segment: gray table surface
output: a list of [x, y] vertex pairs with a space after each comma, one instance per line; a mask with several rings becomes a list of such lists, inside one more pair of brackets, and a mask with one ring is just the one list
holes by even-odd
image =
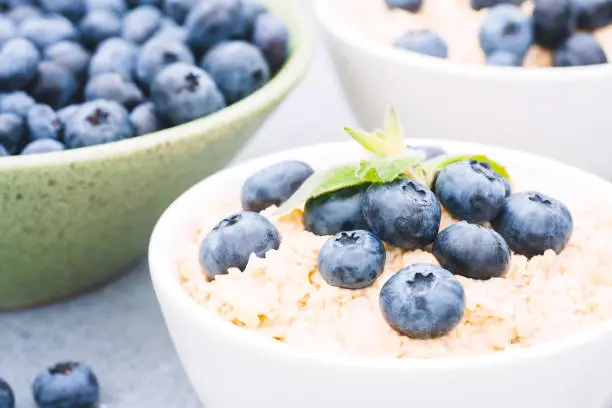
[[[102, 385], [101, 408], [192, 408], [201, 407], [181, 367], [168, 335], [149, 280], [147, 264], [145, 259], [140, 265], [116, 281], [99, 290], [66, 302], [32, 310], [0, 314], [0, 377], [6, 378], [13, 386], [17, 395], [17, 408], [34, 408], [30, 388], [32, 379], [48, 365], [67, 359], [87, 362], [93, 366]], [[272, 152], [297, 146], [332, 140], [346, 140], [341, 126], [355, 124], [337, 85], [326, 52], [320, 47], [306, 80], [275, 113], [235, 160], [237, 162]]]

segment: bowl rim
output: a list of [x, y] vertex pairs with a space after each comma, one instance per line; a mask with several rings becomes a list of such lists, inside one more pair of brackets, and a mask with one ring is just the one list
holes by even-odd
[[261, 0], [271, 12], [281, 17], [290, 30], [291, 48], [288, 59], [282, 68], [266, 85], [244, 99], [210, 115], [186, 123], [143, 135], [104, 144], [41, 154], [8, 156], [0, 158], [0, 170], [63, 166], [74, 163], [100, 161], [127, 156], [134, 152], [153, 148], [157, 146], [195, 137], [232, 123], [238, 118], [250, 116], [281, 99], [297, 85], [305, 75], [314, 54], [315, 34], [301, 5], [294, 1]]
[[[427, 359], [415, 358], [402, 359], [346, 355], [332, 352], [311, 350], [274, 341], [230, 324], [201, 306], [182, 288], [175, 273], [176, 265], [173, 251], [167, 250], [175, 240], [172, 232], [184, 217], [194, 213], [194, 203], [200, 199], [209, 186], [217, 185], [222, 179], [235, 177], [239, 174], [250, 174], [255, 169], [262, 168], [274, 163], [304, 155], [311, 158], [322, 149], [345, 149], [354, 142], [336, 142], [317, 144], [288, 150], [264, 156], [227, 168], [204, 179], [189, 189], [173, 202], [158, 220], [151, 236], [148, 255], [150, 272], [156, 295], [163, 312], [165, 304], [171, 304], [174, 312], [187, 316], [185, 320], [206, 328], [210, 332], [231, 340], [231, 343], [245, 349], [276, 355], [280, 358], [308, 360], [318, 364], [350, 366], [356, 368], [396, 370], [450, 370], [461, 370], [495, 366], [502, 364], [510, 365], [549, 358], [585, 347], [612, 334], [612, 319], [601, 322], [586, 330], [532, 346], [513, 350], [469, 356], [456, 356]], [[612, 198], [612, 184], [600, 177], [556, 160], [509, 148], [472, 143], [433, 139], [410, 139], [412, 145], [439, 145], [451, 151], [474, 151], [485, 150], [485, 154], [499, 156], [509, 155], [531, 162], [537, 161], [541, 166], [551, 166], [563, 174], [571, 173], [575, 178], [593, 185], [600, 191], [607, 191]]]
[[416, 67], [440, 74], [453, 75], [462, 78], [480, 80], [486, 79], [522, 82], [557, 82], [562, 83], [570, 81], [587, 80], [595, 81], [604, 78], [609, 81], [612, 71], [612, 60], [605, 64], [587, 66], [567, 67], [542, 67], [536, 68], [492, 66], [477, 64], [471, 64], [433, 57], [406, 50], [398, 50], [380, 43], [362, 35], [356, 35], [356, 30], [352, 30], [350, 26], [336, 23], [331, 8], [331, 3], [337, 0], [313, 0], [314, 15], [319, 25], [330, 36], [359, 52], [392, 63], [404, 66]]

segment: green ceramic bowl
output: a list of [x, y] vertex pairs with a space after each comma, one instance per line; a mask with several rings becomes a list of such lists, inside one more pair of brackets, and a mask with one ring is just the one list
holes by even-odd
[[0, 158], [0, 309], [33, 306], [77, 294], [109, 280], [144, 255], [152, 228], [164, 209], [181, 193], [196, 182], [224, 167], [296, 85], [306, 72], [312, 55], [314, 38], [303, 10], [294, 0], [263, 0], [270, 8], [284, 19], [291, 29], [292, 51], [287, 64], [269, 84], [248, 98], [208, 117], [149, 135], [99, 146], [49, 154]]

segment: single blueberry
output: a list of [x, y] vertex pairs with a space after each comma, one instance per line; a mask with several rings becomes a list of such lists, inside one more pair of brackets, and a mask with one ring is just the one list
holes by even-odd
[[253, 44], [260, 48], [267, 60], [272, 73], [275, 73], [281, 69], [289, 55], [289, 31], [286, 25], [278, 16], [269, 13], [265, 13], [258, 16], [255, 22], [251, 39]]
[[601, 45], [593, 35], [585, 33], [575, 33], [562, 45], [555, 51], [553, 63], [555, 67], [564, 67], [583, 66], [604, 64], [608, 62], [606, 54]]
[[139, 52], [136, 67], [136, 74], [139, 81], [147, 86], [151, 84], [157, 74], [166, 67], [175, 63], [181, 62], [193, 65], [195, 62], [194, 56], [186, 45], [178, 41], [165, 38], [154, 37], [145, 44]]
[[42, 61], [38, 66], [36, 79], [32, 85], [31, 92], [32, 96], [40, 103], [49, 105], [54, 109], [58, 109], [70, 103], [76, 95], [79, 88], [79, 82], [76, 76], [72, 72], [60, 65], [50, 61]]
[[16, 91], [11, 93], [5, 94], [0, 97], [0, 113], [13, 113], [18, 115], [24, 118], [26, 118], [31, 107], [32, 107], [37, 103], [34, 99], [26, 93], [22, 91]]
[[269, 166], [257, 172], [245, 181], [242, 188], [242, 208], [246, 210], [258, 212], [263, 210], [273, 205], [279, 206], [290, 198], [314, 172], [312, 168], [305, 163], [298, 161], [286, 161]]
[[180, 24], [184, 23], [186, 17], [193, 7], [201, 1], [199, 0], [165, 0], [164, 5], [164, 11], [166, 15], [173, 19], [176, 23]]
[[120, 74], [114, 73], [106, 73], [94, 77], [90, 79], [85, 88], [85, 101], [91, 101], [101, 99], [111, 100], [121, 104], [129, 110], [141, 103], [144, 99], [143, 93], [134, 83], [124, 80]]
[[[0, 156], [9, 156], [10, 154], [6, 148], [1, 144], [0, 145]], [[3, 408], [1, 404], [0, 403], [0, 408]]]
[[429, 339], [442, 337], [455, 328], [461, 321], [465, 312], [465, 293], [462, 285], [450, 272], [436, 265], [428, 264], [413, 264], [399, 271], [388, 280], [383, 287], [380, 294], [380, 307], [383, 315], [388, 324], [399, 333], [414, 339]]
[[142, 44], [152, 37], [155, 32], [159, 29], [162, 21], [162, 13], [158, 8], [148, 5], [144, 5], [130, 11], [125, 17], [123, 21], [122, 36], [126, 40], [131, 41], [137, 44]]
[[30, 141], [41, 139], [60, 139], [63, 125], [58, 115], [50, 106], [39, 104], [33, 106], [29, 111], [27, 117], [27, 127]]
[[481, 47], [485, 54], [488, 55], [496, 51], [506, 51], [517, 55], [524, 56], [533, 44], [533, 26], [531, 17], [524, 13], [519, 7], [508, 4], [503, 4], [494, 7], [489, 10], [479, 31], [479, 39]]
[[151, 100], [155, 105], [159, 115], [173, 125], [179, 125], [205, 116], [220, 110], [225, 107], [224, 97], [208, 74], [197, 67], [184, 63], [176, 63], [167, 67], [158, 73], [152, 83], [150, 88]]
[[573, 220], [569, 209], [559, 201], [539, 193], [530, 191], [511, 195], [506, 201], [501, 213], [492, 223], [493, 228], [505, 239], [512, 250], [518, 254], [530, 257], [541, 255], [550, 248], [558, 254], [564, 249], [570, 238], [573, 228]]
[[319, 253], [318, 260], [318, 268], [322, 276], [329, 285], [346, 289], [361, 289], [371, 286], [382, 273], [386, 259], [386, 251], [382, 242], [373, 233], [363, 230], [339, 232], [324, 244]]
[[503, 51], [495, 51], [487, 56], [487, 65], [494, 66], [519, 67], [523, 65], [523, 56], [509, 52]]
[[198, 53], [202, 53], [219, 43], [228, 40], [232, 38], [243, 37], [246, 29], [246, 22], [242, 13], [241, 0], [210, 0], [201, 2], [192, 8], [186, 18], [185, 25], [188, 35], [187, 39], [190, 46]]
[[386, 0], [386, 4], [390, 9], [394, 9], [398, 8], [412, 12], [418, 12], [421, 8], [424, 0]]
[[612, 23], [612, 2], [609, 0], [571, 0], [571, 5], [576, 18], [576, 24], [578, 29], [588, 30], [592, 30], [604, 27]]
[[153, 103], [147, 102], [135, 107], [130, 114], [130, 122], [134, 132], [134, 136], [139, 136], [155, 132], [161, 129], [162, 125], [157, 116]]
[[37, 65], [40, 60], [40, 53], [30, 41], [25, 39], [17, 38], [5, 42], [0, 51], [0, 90], [5, 91], [11, 91], [23, 88], [32, 82], [37, 74]]
[[152, 39], [162, 38], [166, 40], [173, 41], [178, 41], [186, 44], [187, 38], [187, 32], [185, 28], [177, 25], [174, 21], [168, 18], [164, 18], [160, 27], [158, 31], [153, 35]]
[[125, 80], [132, 80], [134, 76], [137, 52], [137, 49], [135, 45], [123, 39], [117, 38], [111, 38], [100, 44], [96, 52], [92, 57], [89, 68], [89, 75], [92, 77], [103, 73], [114, 72], [120, 74]]
[[125, 0], [85, 0], [86, 11], [87, 10], [89, 11], [97, 9], [105, 9], [113, 11], [119, 15], [123, 15], [127, 10], [127, 5]]
[[237, 268], [244, 272], [252, 253], [263, 259], [268, 251], [278, 249], [280, 245], [280, 235], [272, 223], [264, 217], [254, 212], [247, 212], [235, 214], [221, 221], [203, 240], [200, 247], [200, 262], [208, 278], [212, 280], [215, 276], [227, 274], [229, 268]]
[[23, 155], [29, 155], [47, 153], [62, 151], [66, 149], [62, 142], [54, 139], [39, 139], [31, 142], [24, 147], [20, 154]]
[[435, 33], [426, 29], [418, 30], [410, 31], [401, 36], [394, 42], [394, 46], [401, 49], [433, 57], [442, 58], [447, 58], [448, 54], [447, 45], [441, 37]]
[[119, 36], [122, 30], [122, 23], [121, 19], [117, 13], [111, 10], [105, 9], [95, 9], [87, 13], [87, 14], [79, 24], [79, 29], [82, 42], [90, 49], [95, 49], [103, 41], [109, 38]]
[[443, 207], [455, 218], [475, 223], [481, 223], [491, 221], [498, 215], [504, 205], [506, 194], [506, 187], [501, 176], [491, 169], [489, 165], [475, 160], [469, 160], [450, 164], [439, 173], [435, 183], [435, 190]]
[[133, 133], [129, 119], [128, 111], [121, 105], [113, 101], [99, 100], [85, 103], [69, 118], [65, 124], [64, 140], [68, 148], [77, 148], [90, 146], [112, 142], [132, 137]]
[[62, 125], [66, 124], [69, 119], [78, 111], [81, 105], [77, 104], [73, 104], [59, 110], [57, 113], [58, 116]]
[[542, 47], [553, 50], [562, 44], [570, 37], [575, 25], [575, 19], [572, 9], [571, 0], [535, 0], [533, 14], [533, 26], [534, 42]]
[[89, 366], [81, 363], [71, 362], [63, 362], [55, 365], [37, 376], [32, 387], [34, 398], [39, 408], [69, 408], [90, 407], [97, 403], [99, 399], [99, 384], [97, 378]]
[[425, 247], [433, 242], [438, 232], [441, 220], [441, 206], [435, 195], [423, 185], [411, 179], [399, 179], [393, 182], [384, 184], [374, 184], [368, 188], [363, 201], [363, 214], [371, 231], [384, 241], [392, 245], [408, 250]]
[[510, 266], [511, 253], [507, 243], [497, 232], [482, 226], [461, 221], [452, 225], [440, 232], [434, 243], [432, 252], [441, 266], [454, 274], [473, 279], [484, 280], [500, 277], [506, 274]]
[[7, 41], [17, 36], [18, 29], [14, 21], [7, 17], [0, 15], [0, 47]]
[[415, 150], [424, 154], [424, 160], [429, 160], [434, 158], [438, 158], [438, 157], [447, 155], [447, 152], [443, 149], [437, 146], [430, 146], [426, 145], [418, 146], [413, 146], [407, 145], [406, 147], [410, 150]]
[[229, 41], [217, 45], [206, 54], [201, 65], [203, 69], [209, 73], [225, 97], [228, 104], [237, 102], [253, 93], [262, 87], [269, 81], [270, 71], [265, 58], [258, 48], [246, 42], [240, 41]]
[[479, 10], [496, 6], [502, 4], [510, 4], [518, 6], [522, 4], [526, 0], [471, 0], [471, 5], [474, 10]]
[[328, 235], [334, 235], [342, 231], [361, 230], [369, 230], [368, 225], [363, 215], [362, 206], [363, 198], [368, 185], [363, 185], [343, 189], [318, 196], [310, 199], [306, 202], [303, 216], [305, 229], [319, 236]]
[[12, 113], [2, 113], [0, 116], [0, 142], [6, 149], [9, 153], [13, 154], [17, 152], [22, 144], [25, 134], [25, 122], [22, 117]]
[[246, 22], [245, 39], [250, 39], [252, 35], [256, 21], [259, 16], [267, 13], [268, 11], [266, 7], [257, 1], [243, 0], [242, 3], [242, 12], [245, 22]]
[[79, 43], [67, 41], [62, 41], [47, 47], [44, 51], [44, 59], [55, 63], [62, 66], [79, 78], [83, 78], [86, 74], [91, 56], [88, 51], [79, 44]]
[[0, 378], [0, 408], [15, 408], [15, 399], [13, 391], [10, 385], [4, 379]]
[[20, 35], [28, 39], [41, 50], [51, 45], [61, 41], [75, 41], [78, 37], [78, 32], [73, 24], [69, 20], [62, 16], [58, 15], [49, 15], [42, 17], [34, 17], [26, 19], [20, 26]]
[[41, 17], [42, 13], [40, 9], [33, 5], [24, 5], [13, 8], [6, 13], [6, 16], [17, 24], [21, 24], [25, 20], [32, 17]]
[[38, 0], [42, 9], [49, 13], [54, 13], [61, 14], [67, 18], [75, 22], [81, 19], [84, 14], [86, 9], [84, 0]]

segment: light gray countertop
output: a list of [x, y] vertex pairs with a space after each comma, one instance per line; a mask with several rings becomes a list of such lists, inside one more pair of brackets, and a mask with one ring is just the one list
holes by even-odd
[[[11, 383], [17, 395], [17, 408], [34, 408], [30, 388], [33, 378], [47, 366], [62, 360], [75, 360], [90, 363], [98, 376], [102, 387], [101, 408], [192, 408], [201, 407], [180, 365], [166, 330], [149, 279], [146, 261], [116, 281], [99, 290], [66, 302], [32, 310], [0, 314], [0, 375]], [[304, 82], [276, 112], [235, 161], [237, 162], [272, 152], [302, 145], [332, 140], [347, 140], [342, 131], [344, 125], [355, 125], [355, 121], [345, 105], [326, 54], [320, 49]]]

